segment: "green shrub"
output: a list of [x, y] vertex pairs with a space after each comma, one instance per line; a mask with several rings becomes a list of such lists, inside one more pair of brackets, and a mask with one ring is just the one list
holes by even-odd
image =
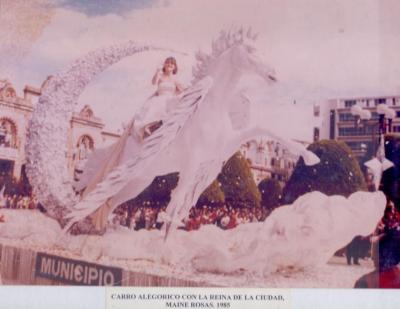
[[316, 154], [321, 160], [319, 164], [312, 166], [306, 166], [302, 158], [300, 158], [293, 173], [283, 191], [283, 203], [287, 204], [292, 202], [305, 193], [313, 191], [319, 191], [328, 195], [342, 195], [347, 197], [353, 192], [366, 190], [366, 186], [364, 178], [359, 165], [356, 159], [352, 154], [351, 150], [344, 142], [331, 140], [324, 140], [311, 144], [308, 149]]
[[221, 172], [218, 177], [218, 179], [222, 186], [222, 190], [225, 195], [225, 200], [227, 204], [233, 207], [260, 207], [261, 196], [253, 177], [249, 162], [238, 152], [229, 159], [223, 167]]
[[215, 207], [223, 205], [225, 202], [225, 195], [223, 191], [221, 189], [221, 185], [219, 181], [218, 180], [214, 180], [210, 186], [206, 188], [206, 189], [200, 196], [196, 204], [196, 206], [200, 207], [204, 205], [213, 206]]
[[169, 174], [155, 177], [152, 183], [142, 192], [135, 198], [127, 202], [131, 205], [139, 206], [144, 205], [151, 207], [155, 207], [159, 208], [165, 206], [169, 203], [171, 196], [171, 191], [177, 186], [179, 177], [177, 173], [171, 173]]
[[258, 188], [261, 194], [261, 204], [264, 208], [268, 210], [272, 210], [277, 207], [279, 206], [281, 198], [282, 198], [282, 189], [280, 183], [275, 179], [270, 178], [266, 178], [259, 183]]

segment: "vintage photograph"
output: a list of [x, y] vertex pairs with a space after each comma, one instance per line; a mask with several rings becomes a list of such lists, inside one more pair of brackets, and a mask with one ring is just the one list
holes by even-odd
[[297, 0], [0, 0], [0, 285], [169, 287], [394, 289], [400, 287], [400, 83], [400, 20], [397, 15], [400, 3], [394, 0]]

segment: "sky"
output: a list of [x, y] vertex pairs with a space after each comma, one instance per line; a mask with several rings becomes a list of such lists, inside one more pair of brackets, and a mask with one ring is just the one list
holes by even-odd
[[[287, 94], [287, 100], [309, 105], [326, 98], [375, 95], [400, 95], [398, 50], [400, 50], [400, 20], [396, 14], [399, 10], [400, 4], [397, 0], [156, 0], [31, 0], [0, 0], [0, 78], [7, 78], [13, 83], [20, 95], [25, 84], [40, 86], [47, 76], [61, 70], [71, 62], [92, 50], [132, 39], [177, 50], [187, 54], [174, 54], [178, 61], [179, 77], [184, 84], [189, 85], [195, 50], [209, 50], [211, 41], [222, 30], [243, 25], [250, 26], [259, 34], [256, 46], [261, 59], [275, 69], [280, 86]], [[78, 109], [86, 104], [92, 105], [95, 113], [106, 122], [106, 128], [114, 131], [131, 118], [142, 102], [155, 91], [149, 82], [155, 70], [170, 53], [160, 52], [151, 52], [127, 58], [107, 70], [88, 86], [80, 98]]]
[[58, 4], [62, 7], [69, 9], [78, 11], [83, 13], [89, 16], [99, 16], [109, 14], [113, 14], [124, 15], [124, 13], [128, 12], [135, 9], [142, 9], [150, 7], [158, 3], [156, 0], [59, 0]]

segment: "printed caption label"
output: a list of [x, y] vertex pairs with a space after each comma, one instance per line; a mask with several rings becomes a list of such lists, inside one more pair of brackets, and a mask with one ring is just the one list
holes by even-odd
[[292, 302], [290, 290], [278, 289], [263, 289], [204, 288], [141, 288], [136, 287], [124, 288], [107, 287], [106, 292], [106, 300], [107, 309], [125, 309], [140, 308], [153, 309], [176, 308], [206, 308], [237, 309], [242, 308], [261, 309], [287, 309], [292, 308]]

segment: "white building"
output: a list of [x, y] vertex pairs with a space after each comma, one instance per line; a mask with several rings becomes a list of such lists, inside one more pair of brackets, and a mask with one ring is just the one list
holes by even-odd
[[258, 183], [266, 178], [273, 178], [283, 182], [287, 181], [291, 174], [298, 159], [298, 157], [292, 154], [278, 142], [266, 139], [261, 139], [257, 140], [252, 140], [243, 145], [240, 150], [244, 157], [249, 160], [255, 181]]
[[[283, 183], [289, 179], [299, 158], [278, 142], [263, 137], [262, 139], [252, 140], [241, 146], [241, 152], [250, 162], [256, 184], [266, 178], [273, 178]], [[306, 147], [314, 141], [319, 139], [321, 124], [321, 119], [320, 108], [311, 104], [298, 104], [294, 101], [292, 104], [281, 107], [281, 113], [276, 115], [275, 119], [269, 119], [268, 122], [273, 128], [275, 132], [281, 132], [285, 135], [293, 136], [296, 141], [301, 143]]]
[[[18, 96], [13, 86], [7, 79], [0, 80], [0, 176], [10, 175], [19, 180], [24, 170], [24, 165], [26, 161], [25, 149], [27, 126], [38, 97], [41, 93], [41, 89], [30, 86], [25, 86], [23, 98]], [[71, 130], [67, 133], [69, 138], [67, 155], [68, 159], [68, 165], [72, 177], [74, 167], [78, 161], [83, 160], [94, 148], [109, 144], [117, 139], [120, 135], [109, 132], [103, 132], [104, 124], [101, 119], [97, 118], [90, 107], [87, 105], [79, 112], [74, 114], [71, 120]]]

